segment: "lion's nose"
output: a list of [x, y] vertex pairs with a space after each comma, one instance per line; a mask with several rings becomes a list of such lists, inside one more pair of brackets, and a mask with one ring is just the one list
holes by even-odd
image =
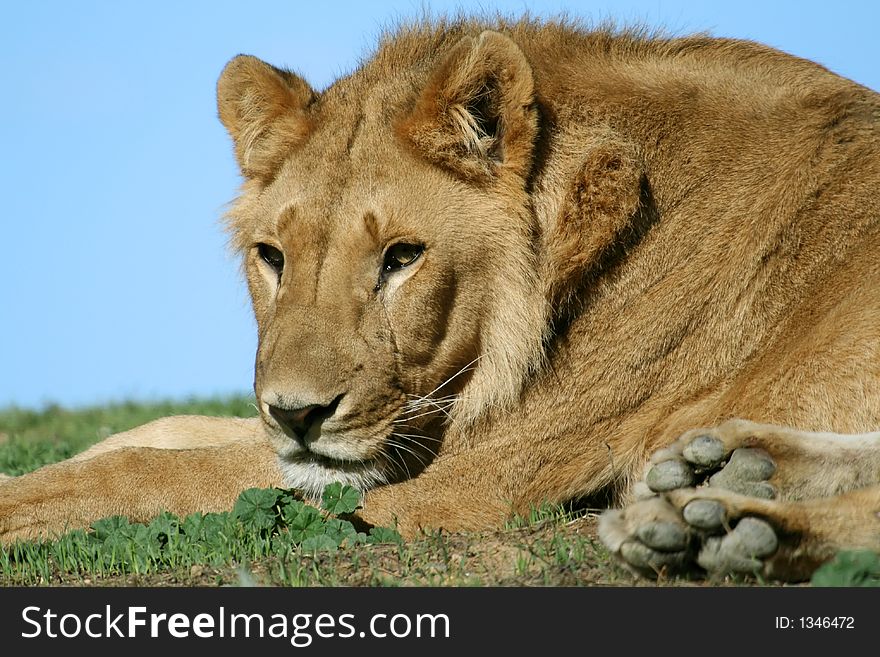
[[268, 411], [273, 418], [288, 435], [296, 439], [301, 443], [305, 444], [307, 435], [312, 427], [319, 424], [334, 414], [343, 395], [339, 395], [328, 405], [312, 404], [293, 408], [289, 408], [268, 404]]

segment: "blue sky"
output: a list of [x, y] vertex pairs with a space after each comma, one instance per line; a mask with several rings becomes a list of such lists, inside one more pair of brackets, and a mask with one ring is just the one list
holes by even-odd
[[227, 137], [216, 118], [213, 84], [226, 61], [242, 51], [299, 71], [318, 89], [355, 66], [382, 27], [423, 11], [494, 10], [552, 15], [564, 11], [574, 15], [663, 26], [676, 34], [697, 31], [758, 40], [818, 62], [869, 87], [880, 90], [880, 46], [876, 37], [880, 2], [761, 2], [605, 1], [357, 2], [154, 2], [5, 2], [0, 13], [0, 98], [0, 194], [0, 245], [0, 406], [40, 407], [52, 402], [74, 407], [124, 399], [167, 399], [251, 391], [255, 330], [237, 263], [228, 253], [218, 219], [240, 183]]

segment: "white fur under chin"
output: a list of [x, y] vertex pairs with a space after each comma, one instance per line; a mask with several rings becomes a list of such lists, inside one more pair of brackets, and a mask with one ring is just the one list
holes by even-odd
[[279, 461], [285, 486], [289, 488], [300, 490], [309, 499], [320, 500], [325, 486], [332, 483], [339, 482], [353, 487], [362, 492], [383, 484], [387, 482], [387, 476], [373, 463], [365, 463], [361, 465], [353, 465], [344, 470], [332, 468], [318, 462], [289, 461], [282, 457]]

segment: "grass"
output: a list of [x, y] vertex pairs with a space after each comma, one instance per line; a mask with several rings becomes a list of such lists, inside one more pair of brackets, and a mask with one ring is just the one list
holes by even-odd
[[[348, 520], [358, 501], [355, 492], [338, 486], [329, 491], [320, 510], [302, 505], [289, 491], [251, 489], [243, 493], [234, 508], [223, 514], [195, 514], [181, 519], [166, 513], [145, 526], [117, 516], [94, 523], [88, 531], [74, 531], [54, 541], [22, 542], [0, 549], [0, 585], [204, 586], [245, 584], [296, 586], [460, 586], [693, 585], [686, 579], [639, 580], [613, 562], [596, 536], [597, 514], [550, 505], [536, 509], [526, 517], [515, 518], [499, 531], [458, 533], [435, 532], [405, 543], [390, 527], [360, 533]], [[145, 404], [125, 403], [73, 411], [53, 406], [37, 411], [12, 408], [0, 412], [0, 472], [18, 475], [73, 455], [104, 437], [173, 413], [253, 417], [256, 412], [249, 397], [238, 398]], [[870, 556], [835, 561], [815, 583], [846, 585], [876, 582], [880, 570]], [[755, 580], [739, 578], [709, 583], [715, 585], [756, 584]]]

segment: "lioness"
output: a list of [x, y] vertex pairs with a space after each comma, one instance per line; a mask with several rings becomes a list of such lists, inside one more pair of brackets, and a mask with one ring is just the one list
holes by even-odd
[[559, 502], [602, 493], [627, 507], [604, 514], [599, 533], [611, 551], [640, 573], [688, 567], [714, 573], [745, 571], [786, 579], [802, 578], [841, 548], [880, 548], [880, 432], [880, 378], [880, 95], [811, 63], [754, 43], [705, 37], [651, 38], [635, 31], [588, 30], [570, 22], [454, 20], [404, 26], [384, 39], [371, 59], [320, 93], [295, 74], [244, 55], [230, 61], [217, 88], [220, 119], [230, 133], [245, 185], [227, 218], [234, 244], [242, 256], [260, 334], [254, 378], [259, 420], [170, 417], [108, 439], [73, 459], [0, 484], [0, 535], [4, 540], [49, 533], [119, 512], [144, 519], [163, 509], [178, 513], [228, 509], [241, 490], [253, 486], [293, 486], [312, 496], [337, 479], [364, 490], [362, 517], [368, 523], [394, 523], [411, 536], [421, 528], [486, 529], [542, 501]]

